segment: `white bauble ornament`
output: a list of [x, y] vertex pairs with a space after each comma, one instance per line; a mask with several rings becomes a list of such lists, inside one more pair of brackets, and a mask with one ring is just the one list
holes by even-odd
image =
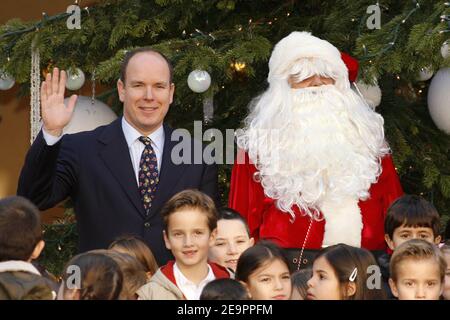
[[441, 52], [442, 57], [445, 59], [449, 57], [450, 55], [450, 46], [448, 41], [445, 41], [442, 45], [440, 50]]
[[381, 103], [382, 93], [380, 88], [378, 84], [372, 85], [363, 83], [363, 82], [358, 81], [354, 84], [358, 87], [357, 88], [365, 100], [372, 109], [374, 109]]
[[417, 80], [422, 81], [426, 81], [432, 78], [434, 73], [430, 66], [426, 67], [421, 68], [417, 77]]
[[14, 85], [15, 83], [15, 79], [7, 73], [0, 71], [0, 90], [7, 90], [11, 89]]
[[211, 84], [211, 78], [208, 72], [203, 70], [200, 70], [196, 69], [189, 74], [187, 81], [189, 88], [193, 91], [197, 93], [201, 93], [207, 91]]
[[439, 70], [433, 78], [430, 84], [428, 91], [428, 106], [431, 117], [438, 128], [445, 132], [445, 133], [450, 134], [450, 68], [444, 68]]
[[[100, 126], [109, 124], [117, 118], [117, 115], [113, 112], [109, 106], [98, 100], [83, 96], [78, 96], [72, 117], [70, 121], [63, 130], [63, 133], [68, 133], [70, 134], [79, 132], [92, 130]], [[69, 98], [68, 97], [64, 101], [67, 106]]]
[[76, 70], [68, 70], [67, 73], [67, 77], [66, 88], [73, 91], [76, 90], [80, 89], [83, 85], [85, 81], [85, 76], [82, 70], [78, 68], [74, 69]]

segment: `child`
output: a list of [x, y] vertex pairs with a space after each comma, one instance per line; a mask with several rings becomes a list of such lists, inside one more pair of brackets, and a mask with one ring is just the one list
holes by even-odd
[[217, 230], [217, 212], [213, 200], [202, 192], [194, 190], [185, 190], [173, 196], [165, 205], [161, 211], [164, 224], [163, 236], [166, 246], [172, 253], [175, 259], [159, 269], [149, 282], [137, 291], [140, 300], [159, 300], [163, 299], [172, 300], [198, 300], [203, 289], [208, 282], [220, 278], [230, 278], [230, 273], [225, 268], [213, 263], [207, 262], [209, 248], [214, 244]]
[[138, 297], [136, 291], [145, 284], [147, 283], [148, 277], [144, 267], [136, 258], [128, 254], [124, 253], [117, 252], [112, 250], [94, 250], [93, 252], [102, 252], [107, 255], [114, 259], [114, 260], [119, 266], [121, 270], [123, 277], [123, 283], [122, 290], [119, 296], [118, 300], [136, 300]]
[[[435, 207], [423, 198], [415, 195], [404, 195], [393, 202], [387, 211], [385, 222], [385, 240], [392, 253], [399, 245], [411, 239], [422, 239], [431, 243], [437, 244], [441, 241], [440, 232], [440, 217]], [[394, 298], [388, 284], [389, 274], [390, 254], [386, 253], [378, 256], [378, 263], [381, 268], [383, 283], [389, 298]]]
[[203, 290], [200, 297], [200, 300], [249, 300], [247, 289], [239, 282], [233, 279], [217, 279], [208, 283]]
[[393, 251], [401, 244], [411, 239], [421, 239], [435, 244], [439, 244], [441, 239], [440, 232], [440, 217], [435, 207], [430, 203], [421, 197], [414, 195], [404, 195], [392, 203], [387, 212], [385, 220], [385, 240], [389, 247]]
[[236, 272], [236, 280], [241, 281], [247, 288], [250, 298], [254, 300], [289, 300], [291, 295], [292, 287], [288, 260], [284, 254], [281, 248], [274, 243], [262, 240], [254, 246], [249, 248], [243, 252], [238, 261]]
[[337, 244], [321, 250], [316, 257], [313, 263], [313, 273], [312, 278], [308, 281], [307, 300], [376, 300], [385, 298], [384, 291], [380, 288], [369, 288], [368, 284], [369, 266], [376, 266], [376, 262], [374, 257], [368, 250], [349, 246], [345, 244]]
[[307, 291], [308, 287], [307, 283], [312, 276], [312, 269], [308, 268], [306, 269], [302, 269], [293, 273], [291, 276], [293, 288], [292, 291], [291, 300], [305, 300], [307, 296]]
[[142, 240], [135, 236], [123, 236], [116, 239], [109, 247], [109, 249], [122, 253], [128, 254], [136, 258], [144, 267], [147, 274], [148, 280], [154, 275], [158, 268], [157, 263], [151, 250]]
[[443, 291], [443, 286], [446, 268], [446, 262], [442, 254], [436, 246], [426, 241], [418, 239], [412, 239], [399, 246], [393, 253], [390, 264], [390, 275], [389, 284], [394, 295], [400, 300], [416, 300], [420, 299], [429, 300], [438, 300]]
[[442, 297], [446, 300], [450, 300], [450, 242], [448, 239], [447, 241], [448, 244], [444, 244], [440, 249], [442, 253], [447, 264], [447, 266], [445, 274], [444, 287]]
[[17, 300], [28, 299], [39, 300], [43, 299], [50, 300], [55, 298], [56, 294], [52, 289], [52, 285], [49, 280], [41, 276], [40, 272], [31, 264], [32, 260], [37, 259], [42, 251], [45, 245], [42, 239], [42, 233], [40, 217], [40, 213], [37, 207], [28, 200], [22, 197], [12, 196], [0, 200], [0, 300]]
[[123, 280], [123, 275], [118, 264], [109, 256], [105, 253], [92, 251], [80, 254], [74, 257], [69, 261], [64, 269], [63, 278], [58, 294], [58, 300], [118, 300], [122, 290]]
[[209, 257], [210, 261], [217, 263], [225, 267], [227, 267], [235, 271], [238, 259], [242, 252], [254, 245], [254, 239], [250, 237], [249, 230], [245, 220], [243, 218], [237, 211], [229, 208], [219, 209], [217, 228], [217, 235], [215, 243], [211, 248], [209, 252]]

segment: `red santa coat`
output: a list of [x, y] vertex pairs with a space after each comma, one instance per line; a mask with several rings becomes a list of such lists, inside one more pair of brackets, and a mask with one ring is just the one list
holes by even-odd
[[[232, 172], [229, 200], [229, 207], [235, 209], [247, 220], [251, 235], [256, 240], [262, 238], [274, 241], [284, 248], [301, 248], [311, 220], [308, 216], [301, 214], [299, 209], [296, 205], [293, 209], [296, 214], [295, 222], [290, 221], [291, 216], [277, 208], [274, 200], [265, 195], [263, 188], [259, 182], [254, 181], [253, 177], [257, 168], [250, 162], [247, 154], [245, 154], [245, 163], [241, 164], [235, 163]], [[384, 221], [387, 210], [391, 203], [403, 194], [399, 179], [390, 155], [386, 155], [382, 160], [382, 172], [377, 182], [370, 186], [370, 198], [364, 201], [359, 201], [358, 205], [361, 211], [363, 226], [361, 238], [361, 246], [369, 250], [383, 250], [387, 248], [384, 238]], [[305, 247], [307, 249], [320, 249], [322, 245], [325, 223], [327, 222], [323, 221], [313, 221]]]

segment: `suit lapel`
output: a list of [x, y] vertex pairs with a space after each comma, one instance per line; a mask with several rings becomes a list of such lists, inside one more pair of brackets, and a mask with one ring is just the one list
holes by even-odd
[[146, 217], [139, 193], [127, 143], [124, 136], [121, 123], [122, 119], [121, 116], [105, 129], [98, 139], [104, 146], [100, 149], [100, 156], [105, 165], [116, 179], [125, 193], [141, 216]]
[[171, 157], [171, 153], [174, 146], [179, 142], [175, 141], [171, 141], [171, 137], [173, 130], [164, 124], [165, 139], [162, 159], [162, 163], [159, 175], [159, 182], [152, 207], [149, 214], [151, 216], [160, 211], [160, 210], [165, 203], [172, 195], [177, 183], [180, 179], [182, 174], [186, 167], [186, 164], [175, 165], [172, 161]]

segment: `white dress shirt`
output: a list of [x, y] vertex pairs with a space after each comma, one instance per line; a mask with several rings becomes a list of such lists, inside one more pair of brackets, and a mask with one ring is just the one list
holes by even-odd
[[[136, 179], [136, 183], [139, 184], [138, 180], [139, 166], [140, 159], [145, 146], [139, 139], [142, 135], [133, 127], [122, 116], [122, 128], [128, 146], [133, 167], [135, 174]], [[157, 160], [157, 164], [158, 174], [160, 173], [161, 169], [165, 135], [163, 126], [161, 125], [160, 127], [148, 136], [152, 140], [151, 144], [156, 154]]]
[[173, 268], [174, 272], [174, 276], [178, 287], [183, 293], [187, 300], [199, 300], [202, 292], [205, 286], [211, 281], [215, 280], [215, 276], [211, 268], [208, 263], [208, 273], [206, 277], [197, 285], [193, 282], [186, 278], [182, 273], [175, 262]]
[[[135, 172], [136, 184], [139, 185], [138, 175], [139, 173], [139, 164], [143, 150], [144, 150], [145, 146], [139, 139], [142, 135], [133, 127], [122, 116], [122, 128], [129, 150], [133, 168], [134, 172]], [[158, 173], [160, 173], [161, 168], [164, 144], [165, 135], [163, 126], [161, 125], [160, 127], [148, 136], [152, 140], [151, 144], [156, 154], [157, 159]], [[45, 140], [47, 145], [51, 146], [57, 143], [62, 137], [62, 135], [58, 137], [53, 136], [48, 133], [43, 128], [43, 136]]]

